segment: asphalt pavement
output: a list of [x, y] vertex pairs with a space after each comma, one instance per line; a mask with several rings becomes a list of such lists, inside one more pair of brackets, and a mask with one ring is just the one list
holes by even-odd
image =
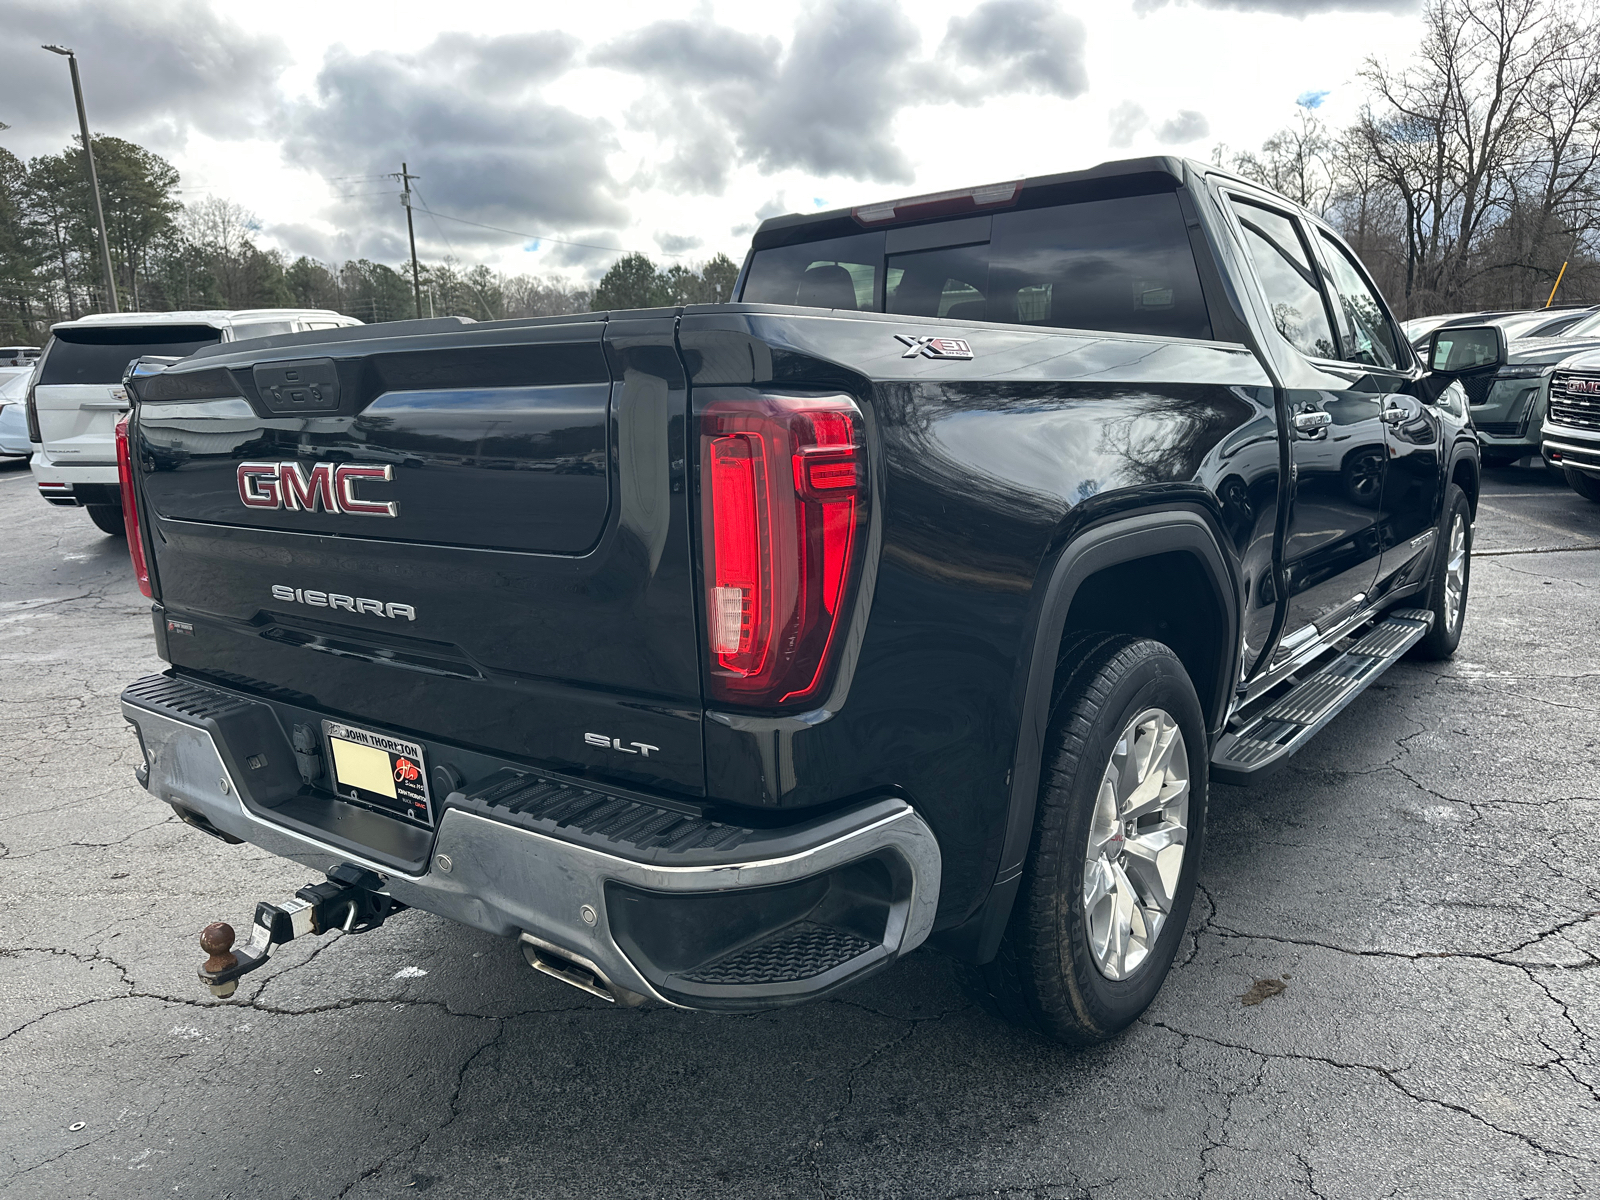
[[1112, 1045], [1076, 1053], [994, 1022], [968, 1002], [950, 962], [926, 949], [839, 999], [749, 1017], [616, 1009], [530, 971], [514, 944], [411, 911], [373, 933], [288, 944], [228, 1002], [214, 1002], [196, 981], [198, 930], [219, 918], [243, 927], [257, 898], [285, 898], [310, 880], [305, 868], [192, 831], [135, 784], [136, 743], [116, 704], [125, 683], [161, 668], [122, 542], [101, 536], [82, 512], [47, 507], [14, 464], [0, 473], [0, 1197], [39, 1197], [627, 1197], [1548, 1197], [1600, 1193], [1600, 511], [1533, 466], [1486, 473], [1465, 636], [1453, 662], [1397, 665], [1280, 773], [1248, 789], [1215, 786], [1199, 899], [1179, 961], [1148, 1015]]

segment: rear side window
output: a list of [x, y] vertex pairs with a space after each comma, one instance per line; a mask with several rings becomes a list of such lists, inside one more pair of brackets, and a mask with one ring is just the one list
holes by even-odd
[[1259, 273], [1277, 330], [1294, 346], [1308, 356], [1335, 360], [1338, 352], [1318, 281], [1306, 248], [1289, 218], [1274, 210], [1235, 200], [1232, 205], [1243, 229], [1246, 248]]
[[202, 348], [218, 344], [221, 333], [213, 327], [196, 325], [164, 325], [143, 327], [83, 327], [58, 330], [54, 334], [38, 381], [40, 385], [63, 384], [119, 384], [130, 360], [144, 355], [185, 357]]
[[884, 233], [875, 232], [759, 251], [755, 254], [741, 297], [743, 301], [860, 311], [877, 311], [879, 307], [877, 281], [882, 269]]
[[[883, 232], [757, 251], [740, 300], [885, 312], [941, 318], [1209, 339], [1212, 331], [1186, 229], [1176, 195], [1163, 193], [994, 214], [987, 239], [897, 254]], [[936, 242], [938, 226], [915, 227], [919, 242]], [[969, 231], [969, 220], [950, 225]]]

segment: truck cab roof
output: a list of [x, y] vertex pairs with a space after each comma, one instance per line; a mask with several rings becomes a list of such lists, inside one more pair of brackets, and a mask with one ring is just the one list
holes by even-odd
[[944, 219], [967, 212], [975, 214], [1012, 207], [1039, 207], [1071, 200], [1102, 198], [1179, 186], [1188, 172], [1219, 173], [1220, 168], [1175, 156], [1152, 156], [1106, 162], [1086, 169], [1025, 178], [812, 213], [794, 213], [767, 218], [756, 230], [751, 245], [756, 250], [854, 231]]

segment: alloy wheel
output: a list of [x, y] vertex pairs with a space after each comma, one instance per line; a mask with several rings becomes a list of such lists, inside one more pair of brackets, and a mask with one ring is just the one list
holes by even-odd
[[1082, 903], [1090, 948], [1100, 973], [1113, 980], [1127, 979], [1151, 953], [1171, 913], [1187, 843], [1190, 789], [1189, 766], [1184, 737], [1174, 717], [1160, 708], [1142, 711], [1128, 723], [1116, 744], [1101, 781], [1089, 834], [1084, 868]]
[[1445, 587], [1445, 611], [1449, 629], [1455, 629], [1461, 618], [1469, 566], [1467, 547], [1467, 532], [1465, 515], [1459, 512], [1454, 517], [1451, 528], [1446, 564]]

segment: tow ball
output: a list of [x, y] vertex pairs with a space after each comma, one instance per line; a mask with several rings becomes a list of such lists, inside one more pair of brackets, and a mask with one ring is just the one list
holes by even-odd
[[215, 997], [228, 998], [236, 991], [239, 978], [265, 964], [275, 947], [308, 933], [322, 935], [336, 929], [349, 933], [367, 932], [380, 926], [388, 917], [407, 907], [379, 890], [386, 880], [375, 872], [346, 863], [329, 872], [327, 881], [301, 888], [290, 901], [279, 904], [262, 901], [256, 905], [250, 943], [234, 952], [235, 930], [224, 921], [206, 925], [200, 936], [200, 947], [209, 955], [197, 974]]

